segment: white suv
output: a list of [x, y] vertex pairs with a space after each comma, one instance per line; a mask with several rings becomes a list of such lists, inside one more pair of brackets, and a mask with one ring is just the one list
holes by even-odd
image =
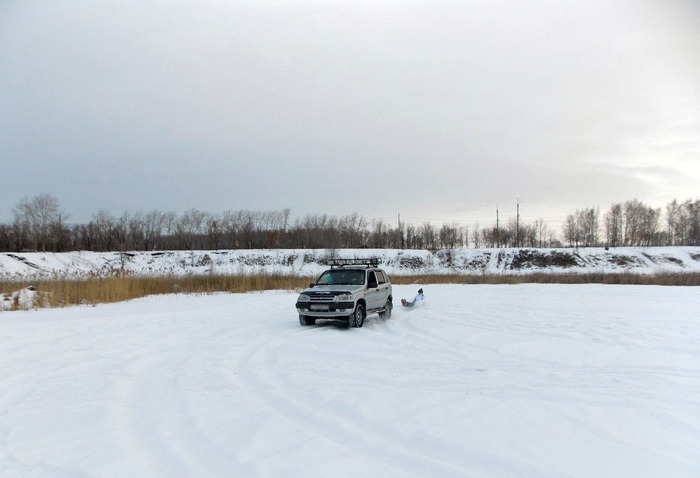
[[377, 267], [379, 263], [376, 259], [343, 259], [330, 261], [331, 269], [325, 271], [315, 283], [310, 284], [310, 288], [303, 291], [298, 297], [296, 305], [301, 325], [312, 325], [319, 319], [346, 319], [350, 327], [362, 327], [366, 314], [377, 313], [383, 318], [390, 318], [393, 306], [392, 285], [386, 273]]

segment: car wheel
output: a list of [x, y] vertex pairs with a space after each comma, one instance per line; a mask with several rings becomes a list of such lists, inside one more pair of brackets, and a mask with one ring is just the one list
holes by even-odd
[[304, 326], [311, 325], [315, 324], [316, 319], [312, 317], [310, 317], [300, 314], [299, 316], [299, 320], [300, 324]]
[[349, 318], [349, 325], [352, 327], [362, 327], [365, 317], [365, 313], [364, 308], [362, 304], [358, 304], [353, 314]]
[[384, 311], [379, 313], [380, 318], [385, 319], [387, 319], [391, 317], [393, 306], [391, 299], [388, 299], [386, 304], [385, 307]]

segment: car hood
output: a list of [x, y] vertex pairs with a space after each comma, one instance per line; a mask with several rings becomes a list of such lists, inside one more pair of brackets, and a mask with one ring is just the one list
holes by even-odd
[[365, 285], [319, 285], [312, 288], [305, 289], [302, 293], [312, 295], [318, 295], [347, 293], [351, 293], [353, 294], [365, 290]]

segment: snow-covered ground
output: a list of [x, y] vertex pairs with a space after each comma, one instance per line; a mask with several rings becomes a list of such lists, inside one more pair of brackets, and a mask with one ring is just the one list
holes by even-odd
[[[525, 285], [425, 285], [426, 303], [414, 310], [396, 308], [390, 320], [370, 316], [361, 330], [331, 325], [299, 326], [294, 307], [296, 294], [278, 291], [264, 293], [156, 296], [119, 304], [0, 313], [0, 477], [167, 477], [179, 476], [313, 477], [700, 477], [700, 289], [691, 287], [529, 284]], [[415, 287], [395, 285], [395, 297], [412, 297]]]
[[650, 274], [662, 272], [700, 272], [700, 247], [669, 247], [665, 248], [618, 248], [607, 250], [603, 248], [559, 249], [459, 249], [438, 251], [381, 249], [297, 250], [240, 250], [107, 253], [83, 252], [49, 253], [0, 253], [0, 279], [77, 278], [102, 277], [124, 272], [135, 275], [197, 274], [278, 273], [316, 276], [324, 270], [323, 261], [332, 258], [378, 258], [390, 275], [429, 274], [525, 274], [536, 272], [557, 273], [607, 273], [626, 272]]

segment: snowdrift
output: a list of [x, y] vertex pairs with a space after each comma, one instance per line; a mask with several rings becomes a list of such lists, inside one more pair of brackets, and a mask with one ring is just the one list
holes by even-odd
[[27, 309], [42, 305], [48, 304], [48, 296], [46, 292], [38, 292], [35, 287], [31, 285], [27, 287], [10, 293], [0, 294], [0, 311], [16, 309]]
[[626, 272], [648, 274], [674, 272], [700, 272], [700, 247], [670, 247], [666, 248], [621, 248], [607, 250], [603, 248], [557, 249], [460, 249], [432, 251], [421, 250], [370, 249], [316, 250], [228, 250], [206, 251], [113, 252], [19, 253], [0, 253], [0, 279], [13, 279], [17, 280], [106, 277], [123, 273], [140, 276], [159, 275], [273, 273], [315, 276], [325, 268], [324, 261], [333, 258], [379, 258], [384, 268], [392, 275], [433, 274], [513, 274], [546, 273], [609, 273]]

